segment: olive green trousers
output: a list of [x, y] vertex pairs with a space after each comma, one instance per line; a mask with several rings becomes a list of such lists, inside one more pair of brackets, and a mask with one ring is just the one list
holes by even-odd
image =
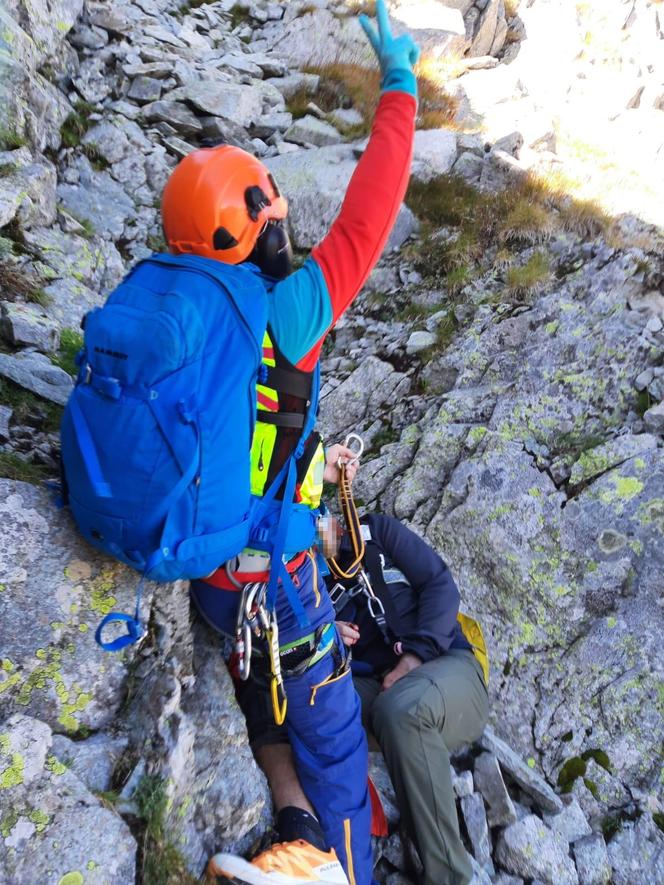
[[424, 868], [423, 885], [466, 885], [473, 876], [470, 861], [461, 839], [450, 770], [450, 754], [480, 737], [488, 718], [488, 697], [480, 666], [470, 650], [452, 650], [443, 656], [420, 666], [406, 675], [385, 692], [381, 690], [382, 678], [371, 676], [354, 677], [354, 684], [362, 702], [363, 721], [367, 732], [375, 737], [383, 753], [395, 791], [403, 825], [415, 844]]

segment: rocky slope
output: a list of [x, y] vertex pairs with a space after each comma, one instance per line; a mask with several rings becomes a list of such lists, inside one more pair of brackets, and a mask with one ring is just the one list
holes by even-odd
[[[662, 127], [661, 12], [655, 2], [577, 4], [575, 16], [544, 0], [517, 6], [500, 0], [398, 1], [391, 4], [397, 27], [409, 27], [425, 48], [420, 126], [451, 125], [417, 131], [412, 187], [384, 259], [326, 347], [321, 421], [330, 440], [352, 430], [363, 434], [369, 451], [357, 482], [358, 499], [408, 521], [442, 552], [457, 576], [465, 608], [482, 620], [492, 654], [493, 732], [455, 761], [455, 790], [479, 882], [664, 882], [661, 758], [664, 676], [659, 644], [664, 582], [664, 248], [661, 237]], [[3, 538], [0, 561], [0, 882], [158, 882], [198, 873], [211, 850], [256, 845], [271, 823], [266, 785], [254, 763], [217, 642], [190, 619], [185, 585], [149, 588], [142, 603], [149, 634], [140, 649], [101, 658], [90, 635], [104, 612], [132, 606], [135, 576], [84, 547], [46, 489], [27, 484], [57, 475], [57, 412], [71, 387], [80, 318], [104, 297], [131, 263], [161, 246], [158, 197], [171, 167], [206, 137], [238, 144], [266, 158], [291, 202], [291, 233], [298, 250], [309, 249], [329, 226], [360, 152], [371, 108], [369, 59], [353, 12], [367, 4], [331, 2], [48, 2], [12, 1], [0, 14], [0, 453]], [[418, 861], [395, 831], [376, 847], [378, 879], [397, 885]], [[377, 757], [374, 770], [395, 828], [390, 785]], [[619, 136], [626, 128], [643, 134], [625, 159]], [[552, 49], [553, 25], [565, 39]]]

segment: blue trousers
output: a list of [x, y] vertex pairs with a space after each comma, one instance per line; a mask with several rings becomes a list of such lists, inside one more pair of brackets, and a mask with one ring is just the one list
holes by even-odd
[[[329, 846], [334, 848], [352, 885], [371, 885], [373, 864], [370, 833], [371, 813], [367, 782], [368, 762], [367, 741], [361, 718], [361, 705], [353, 684], [343, 644], [337, 635], [335, 645], [329, 653], [301, 675], [284, 678], [288, 703], [286, 721], [296, 769], [304, 791], [315, 810]], [[334, 621], [335, 614], [324, 583], [308, 558], [293, 578], [311, 624], [305, 628], [299, 626], [282, 588], [278, 591], [276, 609], [281, 646], [292, 642], [316, 629], [320, 625]], [[211, 625], [222, 632], [233, 634], [239, 594], [212, 587], [201, 582], [193, 582], [192, 595], [199, 610]]]

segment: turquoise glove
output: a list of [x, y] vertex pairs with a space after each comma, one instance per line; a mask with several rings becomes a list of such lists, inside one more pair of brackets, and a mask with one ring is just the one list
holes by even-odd
[[385, 0], [376, 0], [376, 16], [378, 24], [378, 34], [366, 15], [360, 15], [359, 20], [378, 58], [382, 74], [381, 87], [382, 91], [403, 91], [417, 97], [417, 85], [413, 68], [419, 57], [419, 49], [410, 35], [405, 34], [396, 38], [392, 35]]

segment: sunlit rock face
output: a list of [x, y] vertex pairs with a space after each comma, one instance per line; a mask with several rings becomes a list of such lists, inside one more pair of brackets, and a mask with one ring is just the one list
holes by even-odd
[[[491, 653], [494, 727], [471, 752], [455, 758], [452, 782], [480, 883], [522, 880], [647, 883], [662, 881], [660, 753], [664, 676], [659, 645], [664, 544], [664, 274], [662, 237], [664, 114], [662, 15], [657, 3], [470, 0], [388, 3], [395, 32], [412, 32], [423, 50], [411, 188], [378, 267], [325, 344], [320, 422], [329, 443], [359, 431], [368, 447], [354, 488], [359, 506], [395, 514], [428, 539], [448, 561], [459, 583], [463, 607], [481, 620]], [[164, 248], [159, 197], [173, 167], [206, 139], [242, 147], [265, 159], [290, 203], [290, 234], [301, 262], [333, 223], [370, 131], [379, 74], [355, 13], [372, 3], [331, 0], [267, 2], [39, 2], [10, 4], [0, 14], [0, 467], [0, 626], [0, 867], [14, 882], [55, 875], [64, 884], [134, 880], [146, 795], [157, 795], [163, 836], [180, 866], [172, 876], [200, 875], [208, 855], [219, 849], [248, 851], [272, 825], [270, 795], [251, 755], [219, 639], [192, 621], [185, 584], [147, 586], [140, 614], [150, 629], [141, 647], [108, 657], [94, 646], [93, 629], [110, 608], [132, 611], [137, 576], [85, 546], [40, 480], [58, 478], [58, 413], [74, 381], [81, 322], [136, 261]], [[376, 845], [376, 880], [402, 883], [413, 849], [396, 831], [399, 812], [379, 754], [371, 762], [393, 833]]]

